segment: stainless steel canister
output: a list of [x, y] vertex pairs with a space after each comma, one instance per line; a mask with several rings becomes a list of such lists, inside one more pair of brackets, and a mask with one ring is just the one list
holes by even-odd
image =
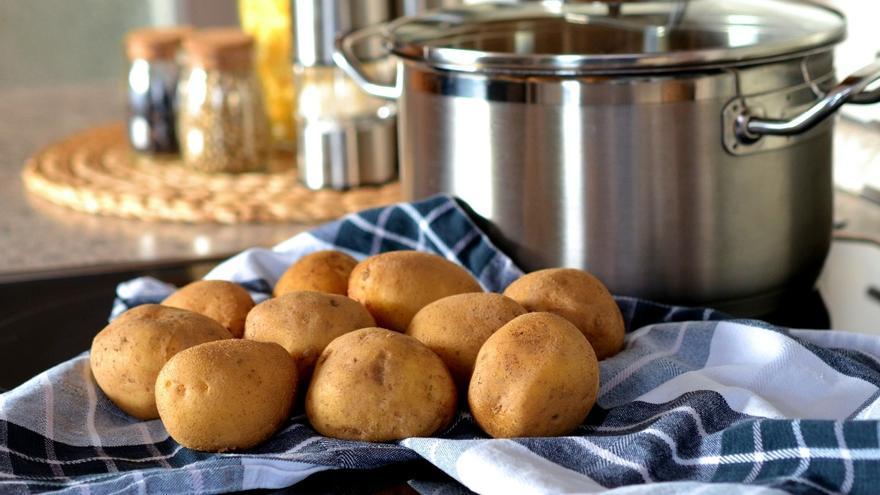
[[[461, 197], [484, 219], [496, 240], [526, 270], [559, 265], [591, 270], [616, 293], [682, 304], [711, 305], [741, 314], [760, 314], [771, 309], [787, 291], [811, 289], [829, 249], [832, 217], [831, 155], [833, 120], [828, 118], [841, 104], [880, 101], [880, 62], [838, 83], [833, 72], [833, 48], [846, 34], [841, 14], [814, 4], [782, 0], [693, 0], [687, 3], [670, 1], [483, 4], [433, 12], [354, 33], [339, 41], [335, 60], [373, 94], [399, 102], [401, 181], [408, 199], [443, 192]], [[395, 84], [382, 85], [363, 74], [351, 47], [368, 38], [382, 39], [399, 61]]]
[[[388, 182], [397, 176], [396, 132], [396, 104], [377, 98], [365, 92], [332, 62], [335, 39], [338, 35], [361, 27], [394, 19], [393, 0], [292, 0], [292, 15], [294, 38], [294, 81], [297, 135], [297, 159], [301, 183], [312, 189], [332, 188], [337, 189]], [[378, 40], [359, 45], [354, 52], [360, 59], [370, 60], [382, 58], [383, 50]], [[374, 75], [383, 69], [380, 63], [370, 64]]]

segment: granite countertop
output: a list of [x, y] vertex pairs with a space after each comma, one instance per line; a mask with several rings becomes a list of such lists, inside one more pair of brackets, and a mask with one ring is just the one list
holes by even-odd
[[[194, 261], [221, 259], [249, 247], [273, 245], [311, 226], [295, 224], [235, 225], [158, 223], [95, 216], [71, 211], [30, 196], [23, 189], [20, 172], [27, 158], [43, 147], [76, 131], [123, 118], [122, 82], [115, 84], [54, 86], [50, 88], [3, 89], [0, 94], [0, 205], [0, 283], [53, 277], [114, 271], [147, 269]], [[835, 194], [836, 221], [844, 227], [837, 233], [849, 236], [865, 237], [880, 241], [880, 206], [850, 193], [839, 190]], [[839, 134], [835, 177], [856, 165], [864, 168], [865, 142], [880, 148], [880, 129], [867, 130], [854, 122], [841, 121]], [[863, 143], [854, 148], [853, 142]]]
[[122, 120], [124, 116], [122, 81], [117, 84], [3, 89], [0, 94], [0, 187], [0, 283], [45, 278], [61, 275], [85, 274], [121, 270], [136, 270], [165, 266], [186, 261], [220, 259], [249, 247], [273, 245], [310, 227], [302, 224], [270, 224], [234, 225], [159, 223], [94, 216], [68, 210], [26, 194], [19, 176], [25, 161], [39, 149], [75, 132], [95, 125]]

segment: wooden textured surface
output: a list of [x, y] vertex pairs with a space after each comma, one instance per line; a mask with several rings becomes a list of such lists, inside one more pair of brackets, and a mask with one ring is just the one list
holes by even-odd
[[270, 164], [270, 173], [208, 174], [187, 170], [177, 159], [158, 159], [136, 155], [129, 150], [122, 124], [116, 124], [83, 131], [46, 148], [30, 159], [21, 174], [28, 192], [59, 205], [89, 213], [147, 220], [188, 222], [241, 223], [313, 222], [332, 219], [351, 212], [399, 201], [399, 185], [395, 183], [376, 187], [365, 187], [344, 191], [311, 191], [300, 184], [291, 166], [292, 158], [279, 157]]

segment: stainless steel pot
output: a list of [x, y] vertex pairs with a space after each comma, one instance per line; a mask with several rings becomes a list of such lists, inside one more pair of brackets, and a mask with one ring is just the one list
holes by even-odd
[[[694, 0], [688, 3], [667, 1], [492, 4], [448, 9], [361, 30], [339, 40], [334, 58], [369, 93], [398, 101], [401, 181], [409, 199], [444, 192], [459, 196], [487, 221], [499, 244], [526, 270], [550, 266], [580, 267], [597, 274], [615, 293], [683, 304], [711, 305], [743, 314], [759, 314], [771, 309], [781, 293], [813, 286], [829, 248], [832, 218], [831, 154], [833, 121], [827, 118], [842, 104], [880, 101], [880, 61], [837, 84], [833, 71], [833, 46], [845, 37], [843, 15], [818, 5], [782, 0]], [[351, 47], [378, 35], [399, 61], [395, 85], [382, 85], [365, 78]]]

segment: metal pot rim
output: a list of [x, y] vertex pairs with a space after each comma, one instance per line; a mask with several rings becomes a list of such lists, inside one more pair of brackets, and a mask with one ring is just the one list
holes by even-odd
[[[388, 49], [400, 57], [423, 62], [436, 68], [455, 71], [518, 74], [607, 74], [641, 72], [664, 72], [749, 65], [764, 61], [794, 57], [841, 42], [846, 36], [844, 15], [834, 9], [819, 4], [778, 0], [725, 0], [726, 9], [741, 9], [742, 14], [716, 12], [720, 3], [709, 0], [651, 0], [622, 4], [647, 9], [652, 7], [668, 16], [666, 24], [657, 25], [655, 16], [610, 17], [607, 10], [616, 3], [596, 1], [580, 3], [553, 2], [476, 4], [454, 9], [442, 9], [421, 16], [399, 19], [382, 27], [382, 35]], [[474, 49], [467, 45], [489, 44], [498, 39], [515, 45], [514, 37], [537, 27], [542, 23], [577, 29], [603, 29], [638, 39], [650, 48], [653, 43], [678, 36], [685, 43], [703, 44], [693, 49], [664, 48], [637, 50], [615, 47], [619, 52], [580, 53], [572, 50], [560, 53], [531, 53], [517, 48], [518, 52]], [[703, 42], [700, 35], [711, 36], [710, 42]]]

